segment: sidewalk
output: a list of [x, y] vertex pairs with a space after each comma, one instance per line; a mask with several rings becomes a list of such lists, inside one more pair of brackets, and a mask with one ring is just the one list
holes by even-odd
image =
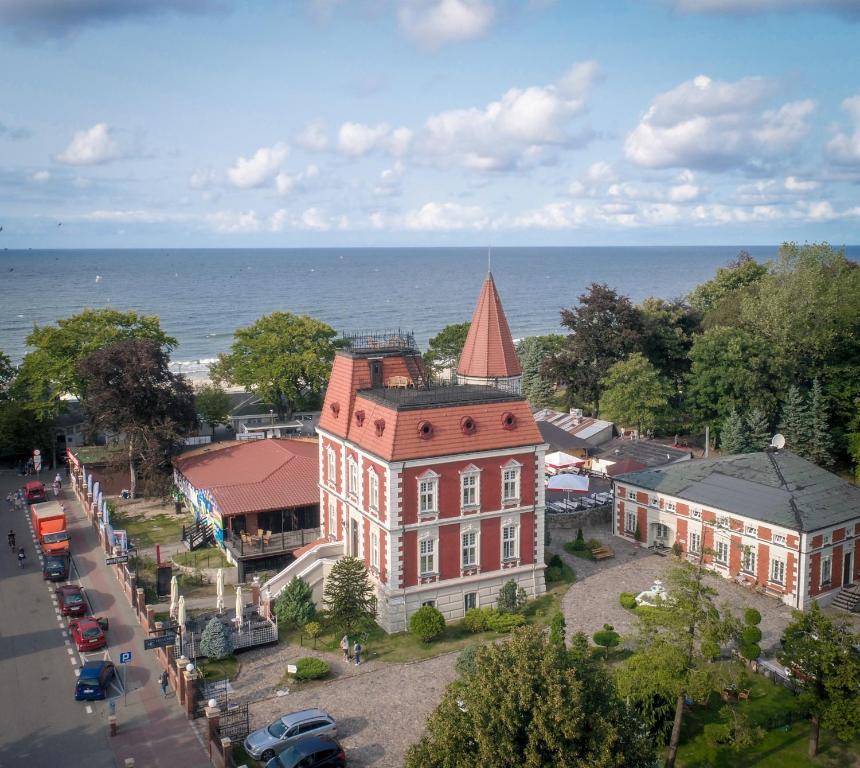
[[119, 583], [104, 562], [104, 555], [99, 545], [98, 538], [74, 495], [66, 492], [67, 513], [82, 545], [75, 549], [73, 556], [96, 614], [107, 617], [111, 623], [108, 637], [110, 654], [117, 668], [120, 651], [132, 651], [132, 661], [127, 666], [127, 692], [116, 700], [117, 735], [109, 740], [117, 766], [124, 766], [126, 758], [133, 757], [137, 766], [149, 768], [173, 768], [178, 765], [188, 768], [210, 768], [211, 764], [196, 731], [176, 704], [174, 691], [163, 699], [158, 683], [161, 670], [151, 652], [143, 649], [144, 631], [137, 621]]

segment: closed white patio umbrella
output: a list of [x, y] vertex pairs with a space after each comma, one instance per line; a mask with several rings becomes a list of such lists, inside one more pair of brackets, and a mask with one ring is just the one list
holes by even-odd
[[185, 625], [186, 621], [186, 612], [184, 596], [180, 596], [178, 600], [177, 620], [180, 627], [184, 630]]
[[241, 626], [243, 619], [243, 597], [242, 590], [241, 586], [236, 586], [236, 605], [235, 603], [236, 620], [238, 625]]
[[217, 597], [216, 602], [218, 613], [222, 613], [224, 608], [224, 602], [223, 598], [224, 592], [224, 576], [222, 568], [218, 568], [216, 575], [216, 593]]
[[177, 577], [174, 575], [171, 580], [170, 591], [170, 601], [169, 612], [171, 616], [174, 616], [176, 610], [179, 597], [178, 590], [178, 584]]

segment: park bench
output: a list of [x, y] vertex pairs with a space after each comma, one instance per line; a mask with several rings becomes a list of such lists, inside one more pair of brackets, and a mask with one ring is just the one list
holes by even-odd
[[601, 546], [592, 549], [592, 556], [594, 560], [601, 560], [610, 558], [614, 557], [614, 553], [611, 548], [605, 546]]

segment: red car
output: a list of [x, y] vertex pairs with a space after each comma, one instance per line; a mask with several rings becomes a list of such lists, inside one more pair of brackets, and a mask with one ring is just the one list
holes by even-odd
[[87, 611], [87, 604], [80, 586], [68, 584], [55, 589], [58, 600], [58, 606], [64, 616], [83, 616]]
[[76, 646], [79, 651], [91, 651], [103, 648], [108, 644], [104, 633], [100, 625], [95, 619], [89, 618], [70, 620], [69, 625], [71, 636]]

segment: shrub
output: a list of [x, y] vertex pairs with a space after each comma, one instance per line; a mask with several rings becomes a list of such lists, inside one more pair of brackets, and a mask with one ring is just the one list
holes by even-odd
[[202, 654], [211, 659], [221, 659], [225, 658], [233, 653], [233, 645], [232, 638], [228, 629], [218, 618], [213, 617], [206, 626], [201, 636], [200, 645], [200, 650]]
[[747, 608], [744, 613], [744, 620], [745, 624], [754, 626], [759, 624], [762, 618], [760, 612], [753, 608]]
[[563, 566], [563, 562], [558, 554], [553, 554], [547, 562], [548, 567], [555, 567], [559, 568]]
[[742, 643], [739, 650], [742, 656], [746, 659], [750, 661], [758, 659], [761, 654], [761, 647], [756, 643]]
[[581, 526], [577, 531], [577, 535], [575, 540], [573, 544], [573, 548], [577, 550], [582, 550], [586, 548], [583, 533]]
[[527, 600], [527, 596], [523, 588], [517, 586], [516, 582], [512, 578], [504, 584], [499, 593], [497, 604], [498, 610], [505, 613], [516, 613], [522, 610]]
[[591, 538], [587, 540], [586, 547], [587, 550], [591, 551], [595, 549], [601, 548], [603, 545], [601, 541], [595, 538]]
[[297, 680], [306, 680], [321, 679], [327, 677], [330, 672], [330, 668], [327, 662], [321, 659], [314, 657], [304, 657], [297, 660], [296, 665], [296, 672], [292, 673], [293, 677]]
[[510, 613], [501, 613], [495, 612], [488, 617], [487, 624], [488, 629], [492, 630], [499, 633], [507, 633], [511, 631], [515, 628], [526, 624], [526, 618], [520, 614]]
[[722, 652], [720, 644], [715, 639], [707, 639], [702, 641], [701, 646], [701, 653], [706, 659], [713, 662], [719, 659]]
[[671, 549], [675, 556], [680, 558], [682, 554], [682, 547], [679, 541], [675, 541], [672, 545]]
[[566, 625], [563, 613], [561, 611], [557, 611], [552, 618], [550, 626], [549, 641], [563, 647], [565, 645]]
[[762, 638], [762, 632], [757, 626], [746, 626], [741, 633], [741, 644], [744, 645], [759, 644]]
[[631, 610], [637, 606], [636, 599], [634, 593], [630, 592], [622, 592], [619, 598], [620, 604], [626, 609]]
[[495, 609], [483, 608], [474, 608], [466, 611], [464, 618], [464, 626], [468, 631], [476, 633], [486, 631], [488, 624], [488, 620], [491, 613], [496, 613]]
[[320, 623], [316, 621], [310, 621], [304, 625], [304, 632], [314, 643], [314, 647], [316, 647], [316, 640], [320, 635], [322, 631], [322, 627]]
[[563, 581], [564, 577], [563, 571], [561, 568], [550, 566], [545, 571], [545, 580], [547, 583], [558, 582]]
[[605, 656], [608, 657], [608, 652], [609, 648], [617, 646], [620, 641], [620, 636], [614, 629], [612, 625], [604, 624], [604, 629], [593, 634], [593, 639], [596, 645], [603, 647], [605, 650]]
[[642, 534], [640, 526], [637, 524], [636, 529], [635, 527], [634, 537], [637, 542], [641, 542], [642, 540]]
[[443, 614], [433, 606], [429, 605], [425, 605], [420, 608], [411, 616], [409, 624], [410, 631], [419, 637], [423, 642], [428, 643], [443, 633], [446, 625]]
[[480, 646], [476, 644], [472, 644], [463, 649], [458, 658], [455, 664], [455, 670], [461, 676], [473, 673], [475, 669], [476, 657]]

